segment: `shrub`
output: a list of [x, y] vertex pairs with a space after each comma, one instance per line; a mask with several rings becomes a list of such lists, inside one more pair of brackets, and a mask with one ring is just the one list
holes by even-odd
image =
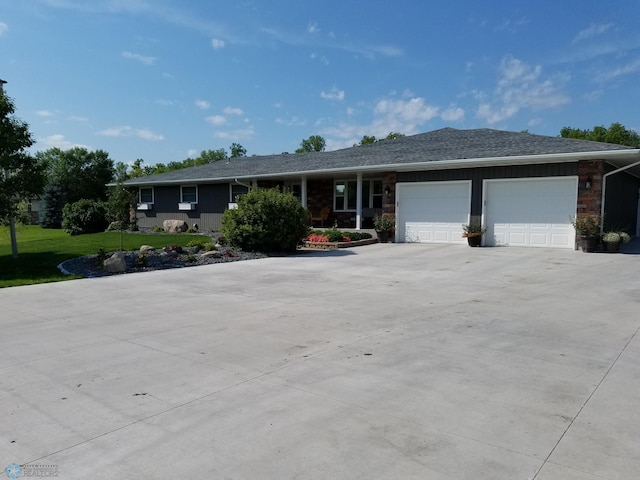
[[103, 232], [108, 225], [107, 212], [104, 202], [97, 200], [89, 200], [83, 199], [73, 203], [64, 206], [63, 211], [62, 228], [71, 235], [94, 233]]
[[188, 247], [197, 247], [195, 246], [201, 247], [206, 244], [211, 242], [211, 240], [209, 237], [201, 236], [202, 237], [194, 238], [195, 239], [189, 241], [186, 245]]
[[163, 233], [165, 232], [164, 228], [156, 225], [152, 227], [152, 232], [155, 233]]
[[296, 247], [308, 233], [308, 225], [310, 221], [308, 211], [301, 205], [299, 200], [290, 192], [281, 192], [277, 189], [262, 189], [258, 188], [252, 190], [247, 194], [239, 198], [237, 209], [225, 210], [222, 220], [222, 232], [230, 244], [248, 251], [278, 252], [283, 251], [295, 251]]

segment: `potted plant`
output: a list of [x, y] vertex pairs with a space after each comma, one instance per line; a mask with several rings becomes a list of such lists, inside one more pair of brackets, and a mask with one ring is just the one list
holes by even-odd
[[477, 247], [481, 245], [482, 235], [486, 232], [486, 228], [479, 223], [475, 222], [470, 222], [472, 223], [462, 225], [463, 230], [462, 237], [467, 238], [468, 245], [472, 247]]
[[583, 252], [594, 252], [597, 248], [600, 233], [601, 221], [600, 216], [593, 214], [579, 214], [572, 218], [571, 222], [578, 236], [580, 246]]
[[376, 215], [374, 218], [374, 227], [377, 233], [378, 238], [379, 242], [383, 243], [387, 243], [393, 236], [395, 228], [395, 215], [388, 213], [384, 213], [381, 215]]
[[605, 246], [605, 250], [608, 252], [617, 252], [619, 248], [620, 243], [626, 243], [630, 241], [630, 236], [626, 232], [622, 231], [608, 231], [603, 234], [602, 239]]

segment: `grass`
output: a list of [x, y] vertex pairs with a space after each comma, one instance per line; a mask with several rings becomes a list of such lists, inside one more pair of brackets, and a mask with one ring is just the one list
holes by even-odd
[[[118, 250], [120, 246], [120, 232], [107, 232], [94, 234], [71, 236], [61, 230], [53, 229], [44, 229], [38, 226], [16, 226], [16, 232], [19, 256], [17, 260], [12, 259], [9, 228], [0, 226], [0, 288], [68, 280], [78, 277], [64, 275], [56, 268], [61, 262], [74, 258], [97, 253], [101, 247], [107, 252]], [[147, 234], [124, 233], [123, 246], [125, 250], [134, 250], [145, 244], [159, 248], [169, 244], [179, 244], [184, 245], [193, 239], [193, 235]]]

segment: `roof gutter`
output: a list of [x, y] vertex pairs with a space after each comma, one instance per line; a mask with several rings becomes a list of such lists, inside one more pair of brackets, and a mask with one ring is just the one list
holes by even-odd
[[601, 203], [601, 212], [600, 219], [601, 217], [600, 228], [600, 234], [602, 235], [604, 231], [604, 225], [603, 221], [605, 213], [606, 187], [607, 178], [610, 176], [621, 172], [634, 167], [640, 165], [640, 160], [633, 163], [604, 174], [602, 180]]
[[[341, 167], [329, 169], [322, 169], [295, 171], [289, 171], [265, 174], [252, 174], [244, 176], [189, 178], [161, 181], [142, 181], [127, 183], [128, 186], [160, 185], [232, 181], [263, 178], [286, 177], [297, 177], [318, 174], [333, 174], [363, 172], [406, 171], [415, 171], [438, 170], [473, 167], [532, 164], [540, 164], [595, 159], [607, 160], [622, 159], [620, 160], [632, 159], [640, 155], [640, 149], [617, 150], [531, 155], [492, 157], [404, 163], [396, 163], [350, 167]], [[108, 184], [112, 186], [116, 184]]]

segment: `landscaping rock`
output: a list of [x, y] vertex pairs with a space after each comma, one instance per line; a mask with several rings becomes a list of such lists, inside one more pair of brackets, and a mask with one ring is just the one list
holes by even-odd
[[104, 262], [104, 270], [110, 273], [118, 273], [125, 272], [127, 269], [126, 257], [124, 252], [115, 252], [111, 257], [107, 258]]
[[181, 233], [187, 231], [188, 227], [187, 223], [182, 220], [169, 219], [163, 221], [163, 227], [166, 233]]
[[140, 253], [146, 253], [150, 252], [155, 251], [155, 247], [148, 245], [142, 245], [139, 250]]
[[222, 253], [218, 252], [219, 251], [211, 250], [213, 251], [208, 251], [200, 254], [204, 258], [220, 258], [223, 256]]

